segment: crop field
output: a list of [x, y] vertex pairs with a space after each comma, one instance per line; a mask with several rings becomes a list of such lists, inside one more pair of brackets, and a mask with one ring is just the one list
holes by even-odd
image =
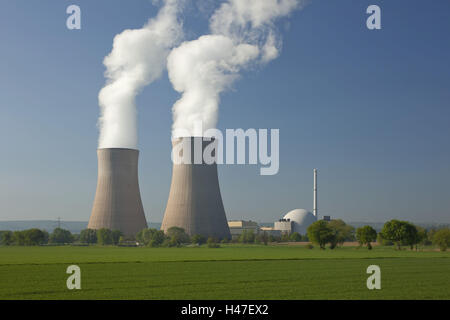
[[[450, 299], [450, 256], [449, 252], [396, 250], [391, 247], [376, 247], [371, 251], [354, 247], [343, 247], [331, 250], [308, 249], [302, 246], [224, 245], [220, 248], [194, 247], [172, 248], [136, 248], [91, 246], [87, 247], [66, 246], [52, 247], [0, 247], [0, 299], [224, 299], [280, 299], [284, 300], [307, 299]], [[68, 290], [66, 286], [66, 268], [74, 263], [81, 268], [81, 290]], [[378, 265], [381, 269], [381, 290], [368, 290], [366, 286], [367, 275], [366, 270], [369, 265]]]

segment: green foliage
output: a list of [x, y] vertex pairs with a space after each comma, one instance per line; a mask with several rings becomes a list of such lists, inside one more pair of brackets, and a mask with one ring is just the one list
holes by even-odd
[[308, 238], [314, 243], [318, 244], [321, 249], [325, 249], [325, 245], [328, 243], [335, 244], [335, 234], [332, 228], [330, 228], [327, 222], [323, 220], [319, 220], [310, 225], [307, 230]]
[[239, 235], [238, 242], [243, 243], [254, 243], [255, 241], [255, 234], [253, 230], [245, 230], [245, 228], [240, 236]]
[[13, 232], [9, 231], [1, 231], [0, 234], [0, 244], [3, 245], [9, 246], [9, 245], [13, 244], [14, 239], [13, 238]]
[[81, 243], [93, 244], [97, 243], [97, 230], [91, 229], [85, 229], [80, 232], [80, 236], [79, 239]]
[[209, 237], [207, 241], [207, 244], [208, 248], [218, 248], [221, 246], [217, 243], [217, 239], [213, 238], [214, 237]]
[[334, 236], [331, 242], [330, 241], [331, 248], [334, 248], [337, 244], [341, 245], [346, 241], [352, 241], [355, 239], [354, 234], [355, 231], [353, 226], [347, 225], [344, 221], [340, 219], [335, 219], [337, 220], [332, 220], [328, 222], [328, 226], [332, 229]]
[[374, 229], [370, 226], [366, 225], [366, 226], [361, 227], [356, 230], [356, 237], [360, 245], [367, 245], [368, 249], [372, 249], [371, 242], [373, 242], [377, 240], [377, 233], [375, 229]]
[[73, 237], [70, 231], [60, 228], [55, 228], [49, 237], [49, 243], [55, 244], [59, 244], [72, 243], [73, 241]]
[[184, 229], [182, 228], [176, 227], [172, 227], [167, 230], [167, 235], [170, 239], [169, 246], [181, 246], [181, 245], [186, 243], [190, 243], [190, 237], [186, 234]]
[[290, 241], [297, 242], [301, 241], [301, 235], [299, 233], [295, 232], [293, 233], [289, 236]]
[[394, 243], [391, 241], [383, 238], [382, 234], [380, 231], [377, 235], [377, 240], [376, 240], [380, 245], [387, 246], [392, 246]]
[[192, 236], [191, 241], [194, 245], [195, 244], [201, 245], [206, 243], [206, 238], [204, 236], [197, 234]]
[[150, 229], [144, 229], [139, 232], [136, 236], [136, 238], [138, 242], [147, 246], [154, 247], [162, 246], [166, 238], [163, 231], [152, 228], [148, 228]]
[[448, 228], [442, 228], [434, 233], [433, 238], [433, 244], [438, 245], [441, 251], [446, 251], [447, 249], [450, 245], [450, 229]]
[[269, 239], [269, 237], [266, 231], [265, 231], [261, 233], [256, 236], [256, 240], [254, 240], [258, 242], [256, 243], [263, 243], [264, 245], [268, 245]]
[[401, 221], [393, 219], [385, 223], [381, 232], [383, 238], [391, 241], [395, 243], [399, 250], [401, 245], [409, 245], [412, 249], [414, 245], [421, 241], [420, 240], [417, 229], [414, 225], [410, 223], [405, 221]]
[[48, 233], [39, 229], [35, 228], [30, 229], [21, 231], [15, 231], [13, 234], [13, 243], [17, 245], [33, 246], [40, 245], [47, 243], [48, 239]]
[[121, 231], [119, 230], [112, 230], [111, 234], [112, 238], [112, 242], [114, 245], [118, 245], [120, 241], [121, 236], [123, 235]]
[[113, 244], [112, 230], [106, 228], [102, 228], [102, 229], [97, 230], [97, 243], [100, 245], [109, 245]]
[[281, 237], [281, 241], [284, 242], [288, 242], [290, 239], [289, 233], [285, 232], [283, 233], [282, 233]]

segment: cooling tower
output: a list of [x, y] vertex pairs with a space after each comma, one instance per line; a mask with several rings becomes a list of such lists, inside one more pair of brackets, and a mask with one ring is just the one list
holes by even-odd
[[98, 179], [96, 193], [93, 207], [90, 219], [88, 224], [88, 228], [93, 229], [98, 229], [105, 228], [113, 230], [119, 230], [126, 236], [133, 236], [147, 226], [141, 199], [138, 180], [138, 161], [139, 151], [134, 149], [114, 148], [97, 149], [98, 161]]
[[[173, 142], [174, 151], [179, 143], [183, 143], [187, 150], [191, 150], [191, 155], [186, 157], [191, 158], [191, 163], [173, 163], [172, 181], [168, 200], [161, 228], [165, 232], [171, 227], [175, 226], [183, 228], [187, 234], [192, 235], [198, 234], [208, 237], [214, 237], [218, 239], [231, 238], [220, 191], [217, 168], [216, 163], [210, 164], [205, 163], [203, 159], [194, 156], [194, 146], [197, 145], [199, 150], [204, 151], [207, 146], [216, 142], [212, 139], [204, 142], [202, 137], [176, 138]], [[212, 156], [215, 158], [214, 151]]]

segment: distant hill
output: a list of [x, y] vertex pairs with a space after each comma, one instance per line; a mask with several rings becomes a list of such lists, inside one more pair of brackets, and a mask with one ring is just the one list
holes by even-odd
[[[47, 232], [51, 232], [58, 227], [58, 221], [54, 220], [23, 220], [21, 221], [0, 221], [0, 230], [8, 230], [15, 231], [28, 229], [33, 228], [37, 228], [42, 230], [46, 230]], [[88, 223], [87, 221], [60, 221], [60, 227], [69, 231], [76, 234], [87, 227]], [[149, 228], [155, 228], [159, 229], [162, 223], [149, 223]]]
[[[0, 221], [0, 230], [9, 230], [13, 231], [22, 230], [33, 228], [37, 228], [51, 232], [58, 226], [58, 221], [54, 220], [24, 220], [20, 221]], [[61, 221], [60, 224], [61, 228], [68, 230], [71, 232], [76, 234], [87, 227], [88, 221]], [[348, 224], [356, 228], [366, 225], [372, 226], [378, 233], [381, 230], [385, 222], [348, 222]], [[449, 228], [450, 224], [439, 223], [417, 223], [415, 224], [426, 229], [448, 226]], [[149, 228], [154, 228], [159, 230], [161, 226], [161, 223], [157, 223], [149, 222]], [[266, 226], [268, 227], [273, 226], [273, 222], [264, 223], [264, 222], [258, 224], [261, 226]]]

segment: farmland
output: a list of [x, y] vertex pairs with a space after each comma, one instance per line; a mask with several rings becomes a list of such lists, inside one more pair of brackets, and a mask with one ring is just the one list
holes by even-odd
[[[18, 246], [0, 247], [0, 299], [281, 299], [285, 300], [296, 299], [450, 299], [450, 256], [449, 252], [396, 250], [391, 247], [376, 247], [371, 251], [354, 247], [343, 247], [331, 250], [308, 249], [302, 246], [241, 245], [229, 244], [220, 248], [194, 247], [171, 248], [119, 247], [92, 246], [88, 247], [62, 246], [22, 247]], [[81, 268], [81, 290], [68, 290], [66, 286], [66, 268], [74, 263]], [[374, 264], [380, 266], [382, 290], [368, 290], [366, 286], [366, 268]]]

